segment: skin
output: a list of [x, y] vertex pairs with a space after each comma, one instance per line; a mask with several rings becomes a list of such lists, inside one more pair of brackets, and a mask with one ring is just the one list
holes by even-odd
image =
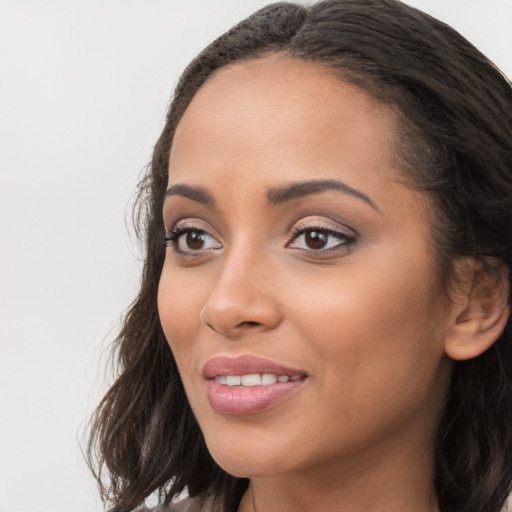
[[[433, 483], [433, 436], [449, 381], [452, 363], [445, 353], [445, 341], [457, 315], [440, 286], [430, 245], [429, 205], [423, 194], [404, 186], [393, 154], [397, 131], [394, 113], [357, 87], [345, 83], [320, 66], [293, 59], [272, 57], [226, 67], [206, 82], [193, 99], [177, 128], [169, 161], [169, 188], [180, 184], [204, 188], [216, 203], [209, 205], [178, 193], [167, 196], [163, 212], [166, 229], [184, 228], [207, 234], [202, 245], [187, 244], [187, 234], [168, 245], [157, 301], [163, 328], [178, 365], [187, 395], [214, 459], [230, 474], [251, 478], [239, 511], [436, 511]], [[217, 413], [209, 403], [201, 370], [208, 359], [219, 355], [236, 356], [250, 354], [303, 370], [308, 377], [299, 390], [275, 406], [255, 414], [236, 416]], [[268, 202], [267, 191], [309, 180], [339, 180], [366, 196], [369, 201], [342, 190], [326, 190], [274, 204]], [[324, 233], [330, 251], [310, 247], [305, 236], [315, 230], [331, 230], [341, 235]], [[293, 234], [297, 226], [306, 231]]]

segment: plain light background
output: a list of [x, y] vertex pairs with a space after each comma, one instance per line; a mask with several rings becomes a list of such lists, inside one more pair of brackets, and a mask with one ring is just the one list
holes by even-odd
[[[125, 223], [135, 186], [160, 131], [171, 91], [183, 67], [212, 39], [267, 1], [255, 0], [0, 0], [0, 154], [1, 256], [0, 435], [0, 512], [97, 512], [102, 510], [94, 483], [84, 463], [79, 447], [87, 418], [107, 386], [105, 365], [108, 342], [115, 336], [121, 313], [135, 296], [141, 254]], [[453, 25], [512, 77], [512, 0], [409, 0], [410, 3]]]

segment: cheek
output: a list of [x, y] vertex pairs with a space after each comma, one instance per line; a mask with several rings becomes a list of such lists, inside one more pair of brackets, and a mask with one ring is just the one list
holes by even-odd
[[175, 359], [181, 372], [185, 371], [190, 365], [199, 326], [199, 314], [204, 300], [200, 293], [191, 286], [189, 282], [183, 280], [177, 272], [173, 272], [172, 280], [164, 267], [158, 290], [158, 308], [160, 319], [164, 333], [173, 353]]
[[288, 302], [294, 310], [290, 314], [296, 321], [295, 330], [306, 340], [314, 354], [310, 354], [326, 369], [320, 373], [333, 384], [341, 382], [344, 389], [352, 389], [352, 383], [356, 383], [360, 391], [373, 389], [377, 393], [382, 389], [411, 385], [409, 381], [417, 377], [412, 385], [427, 386], [444, 354], [442, 315], [438, 306], [440, 299], [438, 294], [433, 291], [426, 264], [421, 270], [403, 261], [400, 273], [382, 265], [348, 266], [335, 278], [329, 275], [321, 276], [316, 275], [314, 279], [302, 281], [302, 286], [289, 287]]
[[449, 378], [449, 368], [445, 367], [442, 330], [437, 328], [434, 296], [420, 274], [401, 280], [399, 276], [385, 278], [381, 272], [375, 280], [369, 271], [360, 276], [355, 268], [334, 285], [330, 279], [310, 290], [307, 301], [300, 301], [291, 297], [304, 297], [304, 291], [290, 289], [290, 300], [294, 302], [295, 333], [303, 340], [304, 354], [308, 361], [313, 361], [313, 380], [320, 399], [316, 402], [318, 425], [309, 427], [326, 439], [353, 439], [353, 450], [365, 444], [369, 437], [387, 432], [399, 431], [402, 425], [414, 423], [419, 430], [422, 425], [431, 425], [438, 416]]

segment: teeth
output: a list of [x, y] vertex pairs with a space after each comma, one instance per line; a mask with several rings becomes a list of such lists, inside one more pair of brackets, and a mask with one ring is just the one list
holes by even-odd
[[247, 375], [243, 375], [241, 378], [241, 385], [244, 386], [254, 386], [261, 385], [262, 379], [260, 375], [258, 374], [251, 374]]
[[242, 386], [247, 387], [263, 385], [271, 385], [277, 383], [285, 383], [291, 381], [295, 382], [301, 379], [303, 375], [295, 375], [291, 377], [286, 375], [264, 374], [248, 374], [244, 375], [223, 375], [215, 377], [215, 381], [220, 384], [230, 386]]
[[275, 384], [277, 381], [277, 376], [273, 374], [263, 374], [261, 380], [262, 385], [268, 385]]
[[240, 386], [241, 384], [241, 376], [232, 376], [228, 375], [227, 377], [226, 375], [226, 384], [229, 386]]

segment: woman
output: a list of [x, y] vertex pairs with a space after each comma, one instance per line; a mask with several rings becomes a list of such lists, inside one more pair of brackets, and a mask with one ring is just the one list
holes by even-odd
[[96, 412], [91, 447], [111, 479], [102, 489], [114, 512], [129, 511], [156, 490], [164, 506], [186, 489], [190, 498], [161, 510], [266, 512], [294, 510], [496, 512], [503, 506], [512, 482], [512, 367], [509, 317], [509, 267], [512, 262], [512, 90], [504, 75], [453, 29], [395, 0], [328, 0], [307, 8], [282, 2], [262, 9], [216, 40], [190, 64], [179, 83], [140, 195], [147, 253], [140, 293], [129, 312], [116, 344], [121, 373]]

